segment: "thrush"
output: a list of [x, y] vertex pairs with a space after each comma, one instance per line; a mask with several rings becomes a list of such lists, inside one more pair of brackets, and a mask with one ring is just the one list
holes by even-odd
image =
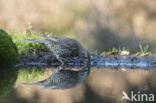
[[84, 49], [78, 41], [74, 39], [65, 37], [45, 37], [41, 36], [44, 38], [40, 40], [26, 39], [24, 40], [26, 41], [30, 41], [35, 43], [39, 43], [44, 45], [48, 48], [49, 48], [50, 51], [53, 52], [53, 53], [56, 57], [59, 62], [60, 60], [62, 67], [64, 64], [64, 63], [62, 59], [60, 58], [73, 57], [77, 57], [81, 58], [85, 60], [89, 58], [90, 55], [89, 55], [88, 51]]

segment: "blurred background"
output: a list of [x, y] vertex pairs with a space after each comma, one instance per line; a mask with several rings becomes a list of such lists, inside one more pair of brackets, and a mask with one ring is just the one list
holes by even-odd
[[[149, 45], [149, 49], [155, 54], [156, 50], [156, 0], [89, 0], [0, 0], [0, 28], [2, 28], [9, 32], [13, 32], [19, 30], [21, 31], [26, 29], [28, 23], [32, 23], [33, 30], [43, 33], [48, 32], [53, 32], [60, 35], [65, 35], [65, 36], [74, 38], [80, 41], [85, 48], [91, 52], [97, 51], [100, 53], [114, 47], [118, 48], [120, 47], [128, 47], [133, 54], [139, 50], [139, 44], [145, 45]], [[118, 70], [103, 70], [105, 69], [98, 70], [94, 69], [86, 80], [81, 84], [77, 87], [69, 90], [39, 90], [39, 88], [34, 86], [28, 86], [16, 85], [7, 96], [0, 100], [0, 103], [67, 103], [119, 103], [122, 95], [123, 90], [129, 93], [132, 91], [143, 91], [143, 93], [156, 93], [156, 83], [155, 76], [156, 72], [152, 71], [151, 72], [147, 71], [136, 70], [126, 71], [125, 72]], [[17, 79], [17, 81], [24, 82], [21, 79]], [[45, 79], [48, 76], [44, 76]]]
[[149, 45], [149, 49], [155, 52], [156, 50], [156, 33], [155, 35], [156, 29], [156, 1], [154, 0], [147, 1], [147, 0], [99, 0], [96, 1], [92, 0], [56, 0], [25, 0], [0, 0], [0, 28], [3, 28], [8, 31], [23, 30], [27, 27], [27, 23], [31, 23], [33, 28], [35, 31], [44, 33], [47, 32], [53, 32], [57, 34], [65, 34], [67, 36], [75, 38], [81, 42], [89, 51], [93, 51], [98, 50], [99, 53], [106, 51], [113, 47], [128, 47], [132, 52], [136, 52], [139, 48], [139, 43], [143, 45]]

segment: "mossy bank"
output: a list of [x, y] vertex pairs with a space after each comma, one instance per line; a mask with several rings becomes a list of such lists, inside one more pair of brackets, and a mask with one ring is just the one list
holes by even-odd
[[19, 60], [19, 56], [18, 51], [16, 46], [13, 42], [12, 39], [8, 34], [8, 33], [1, 29], [0, 30], [0, 58], [1, 62], [0, 63], [0, 67], [9, 67], [7, 66], [12, 65], [17, 63], [21, 60]]

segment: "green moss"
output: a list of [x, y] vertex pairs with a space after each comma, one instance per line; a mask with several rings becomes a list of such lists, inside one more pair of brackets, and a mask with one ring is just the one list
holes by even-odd
[[5, 67], [19, 62], [19, 58], [18, 51], [15, 44], [13, 42], [11, 38], [8, 34], [8, 32], [7, 34], [4, 30], [0, 29], [0, 58], [1, 62], [0, 63], [0, 67]]

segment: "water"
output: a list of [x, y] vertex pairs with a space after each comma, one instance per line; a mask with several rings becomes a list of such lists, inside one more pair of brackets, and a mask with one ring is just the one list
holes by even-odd
[[81, 68], [76, 68], [71, 71], [70, 70], [62, 71], [56, 70], [56, 68], [39, 69], [21, 68], [8, 68], [10, 69], [5, 68], [1, 69], [1, 73], [0, 78], [1, 76], [0, 89], [0, 103], [120, 103], [121, 99], [123, 95], [122, 92], [125, 91], [129, 96], [132, 91], [136, 93], [143, 93], [150, 94], [148, 93], [156, 94], [156, 80], [155, 78], [156, 72], [152, 70], [149, 71], [145, 70], [136, 69], [131, 70], [114, 68], [94, 68], [85, 67]]

